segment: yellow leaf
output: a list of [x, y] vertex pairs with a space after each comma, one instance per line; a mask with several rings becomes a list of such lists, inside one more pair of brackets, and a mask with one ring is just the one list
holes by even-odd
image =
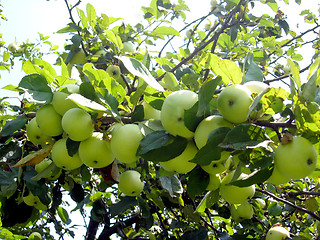
[[53, 146], [53, 144], [49, 144], [51, 145], [48, 145], [44, 148], [36, 152], [30, 154], [23, 158], [12, 167], [17, 167], [30, 166], [35, 165], [39, 163], [48, 156]]

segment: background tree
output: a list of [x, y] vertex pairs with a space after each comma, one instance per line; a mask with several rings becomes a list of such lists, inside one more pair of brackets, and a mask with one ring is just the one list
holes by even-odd
[[[56, 239], [49, 231], [52, 223], [59, 239], [74, 235], [74, 226], [67, 210], [70, 199], [78, 204], [75, 210], [85, 215], [85, 209], [91, 209], [84, 230], [86, 234], [85, 239], [108, 239], [116, 235], [122, 239], [275, 239], [277, 234], [297, 239], [319, 239], [319, 167], [317, 160], [319, 153], [320, 114], [319, 107], [319, 27], [316, 16], [308, 9], [301, 12], [310, 27], [295, 33], [286, 19], [285, 9], [278, 9], [279, 1], [226, 0], [220, 2], [212, 1], [208, 14], [190, 23], [186, 22], [188, 7], [183, 1], [173, 4], [170, 0], [152, 1], [149, 6], [142, 8], [146, 22], [133, 26], [105, 14], [97, 15], [93, 5], [87, 4], [82, 11], [81, 0], [72, 5], [65, 0], [71, 21], [57, 33], [66, 35], [65, 49], [61, 52], [40, 33], [40, 43], [50, 45], [50, 51], [45, 53], [34, 43], [28, 42], [18, 45], [1, 42], [1, 70], [9, 70], [17, 59], [22, 62], [25, 75], [17, 86], [8, 85], [4, 88], [18, 92], [22, 99], [19, 106], [10, 104], [7, 97], [1, 97], [0, 167], [1, 224], [0, 233], [1, 239], [32, 239], [36, 231], [45, 239]], [[307, 45], [314, 54], [306, 66], [302, 66], [303, 55], [298, 51]], [[256, 7], [272, 8], [275, 14], [256, 17], [253, 13]], [[56, 63], [50, 63], [42, 59], [43, 53], [56, 55]], [[175, 22], [185, 21], [183, 29], [175, 29]]]

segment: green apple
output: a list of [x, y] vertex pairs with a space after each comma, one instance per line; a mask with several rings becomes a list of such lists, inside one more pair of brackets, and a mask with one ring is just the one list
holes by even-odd
[[198, 100], [198, 96], [196, 93], [189, 90], [180, 90], [171, 93], [166, 97], [163, 103], [161, 110], [161, 116], [160, 116], [163, 127], [171, 134], [175, 136], [178, 135], [187, 138], [191, 138], [194, 136], [194, 132], [190, 131], [185, 125], [184, 120], [184, 112], [192, 107]]
[[11, 52], [15, 52], [16, 51], [18, 47], [16, 43], [10, 43], [8, 46], [8, 50]]
[[113, 153], [118, 160], [123, 163], [130, 163], [134, 162], [138, 160], [138, 156], [136, 156], [136, 152], [137, 152], [139, 146], [140, 140], [142, 140], [143, 136], [138, 125], [134, 124], [127, 124], [120, 127], [113, 132], [112, 131], [111, 144], [111, 149]]
[[102, 168], [107, 166], [111, 164], [114, 160], [114, 156], [111, 150], [110, 143], [109, 141], [106, 141], [99, 138], [95, 136], [92, 136], [85, 140], [80, 143], [79, 148], [79, 155], [81, 160], [86, 166], [96, 168]]
[[149, 104], [147, 102], [143, 102], [142, 104], [144, 109], [144, 119], [149, 119], [160, 120], [161, 111], [154, 108]]
[[208, 23], [206, 24], [205, 25], [205, 30], [209, 31], [211, 29], [211, 25], [212, 24]]
[[30, 234], [28, 238], [28, 240], [42, 240], [42, 237], [40, 233], [38, 232], [34, 232]]
[[241, 221], [245, 219], [250, 219], [253, 217], [254, 211], [252, 205], [247, 201], [244, 202], [240, 204], [235, 204], [231, 205], [230, 211], [231, 213], [232, 218], [236, 221]]
[[43, 132], [45, 134], [49, 136], [58, 136], [62, 134], [63, 132], [61, 121], [62, 118], [60, 114], [56, 112], [52, 104], [47, 104], [40, 107], [40, 108], [36, 113], [36, 121], [39, 127]]
[[46, 210], [48, 207], [41, 202], [38, 196], [33, 195], [30, 191], [28, 195], [23, 197], [23, 199], [24, 203], [28, 205], [28, 206], [32, 206], [38, 209], [39, 210]]
[[272, 184], [277, 185], [288, 183], [290, 180], [290, 178], [284, 176], [280, 173], [276, 167], [274, 167], [272, 174], [267, 181], [268, 182]]
[[51, 157], [56, 166], [65, 170], [72, 170], [78, 168], [83, 164], [79, 156], [78, 152], [72, 156], [71, 157], [68, 153], [66, 141], [68, 140], [65, 138], [61, 138], [63, 139], [58, 140], [53, 146], [51, 153]]
[[87, 62], [86, 55], [83, 49], [82, 48], [80, 49], [76, 52], [75, 52], [70, 61], [69, 64], [73, 65], [76, 64], [85, 64]]
[[25, 48], [24, 47], [20, 47], [16, 50], [16, 54], [20, 56], [24, 54], [25, 50]]
[[210, 191], [214, 191], [219, 188], [221, 184], [221, 180], [219, 175], [213, 174], [209, 174], [209, 183], [206, 189], [206, 190]]
[[63, 130], [68, 134], [69, 138], [73, 140], [74, 141], [82, 141], [92, 136], [94, 129], [94, 125], [90, 114], [85, 111], [84, 109], [76, 108], [72, 108], [67, 111], [63, 116], [61, 121]]
[[207, 117], [200, 122], [195, 131], [194, 136], [194, 140], [196, 144], [196, 145], [199, 149], [206, 145], [209, 135], [212, 131], [218, 128], [223, 127], [233, 128], [233, 124], [225, 120], [222, 116], [217, 115], [213, 115]]
[[212, 0], [210, 1], [211, 9], [215, 8], [217, 4], [217, 0]]
[[289, 231], [285, 228], [281, 226], [272, 226], [267, 233], [266, 238], [264, 239], [269, 240], [283, 240], [290, 237], [290, 235]]
[[171, 172], [175, 172], [183, 174], [189, 172], [196, 167], [195, 163], [190, 162], [194, 157], [198, 151], [197, 147], [194, 144], [194, 143], [190, 141], [187, 145], [184, 151], [178, 156], [168, 161], [164, 162], [160, 162], [160, 166], [164, 168], [166, 171]]
[[224, 151], [221, 153], [221, 157], [220, 160], [215, 161], [215, 160], [210, 163], [211, 164], [205, 165], [201, 165], [201, 168], [205, 171], [210, 174], [216, 174], [220, 173], [224, 171], [229, 168], [230, 163], [231, 162], [226, 160], [229, 158], [230, 154], [229, 152]]
[[[240, 204], [249, 199], [255, 194], [255, 185], [253, 185], [246, 187], [240, 187], [233, 185], [228, 184], [230, 183], [233, 177], [234, 172], [230, 172], [222, 181], [222, 184], [220, 188], [220, 193], [222, 198], [226, 201], [231, 204]], [[239, 180], [247, 176], [247, 174], [243, 173], [242, 173], [237, 180]]]
[[230, 85], [223, 89], [219, 95], [217, 101], [217, 107], [220, 114], [228, 121], [234, 123], [241, 123], [246, 121], [248, 116], [250, 106], [252, 102], [251, 91], [246, 87], [242, 85]]
[[53, 95], [52, 102], [51, 102], [56, 112], [58, 112], [62, 117], [65, 113], [65, 112], [72, 108], [76, 108], [78, 107], [77, 104], [72, 101], [72, 100], [66, 98], [70, 95], [69, 94], [62, 92], [54, 92]]
[[268, 85], [263, 82], [259, 81], [250, 81], [243, 84], [243, 85], [247, 87], [252, 93], [258, 94], [260, 93], [269, 87]]
[[144, 186], [144, 182], [142, 181], [141, 180], [141, 174], [138, 172], [134, 170], [127, 170], [121, 174], [119, 179], [119, 183], [118, 187], [121, 192], [128, 196], [136, 196], [140, 194], [143, 190]]
[[135, 51], [135, 47], [133, 43], [128, 41], [129, 42], [124, 42], [123, 45], [123, 49], [122, 47], [121, 52], [126, 53], [134, 53]]
[[111, 77], [114, 79], [118, 79], [121, 75], [121, 71], [119, 66], [115, 65], [109, 65], [106, 70], [106, 71], [109, 75]]
[[53, 165], [53, 161], [47, 158], [46, 158], [39, 163], [35, 165], [35, 169], [37, 172], [38, 173], [46, 172], [47, 173], [43, 173], [43, 178], [46, 178], [50, 180], [55, 180], [60, 176], [62, 172], [60, 168], [58, 168], [54, 165], [51, 166], [52, 163]]
[[311, 174], [315, 170], [317, 163], [317, 152], [314, 146], [306, 138], [299, 136], [294, 136], [290, 142], [286, 144], [280, 144], [276, 149], [274, 153], [274, 160], [275, 166], [281, 175], [290, 179], [298, 180], [299, 179], [304, 178]]
[[34, 118], [30, 120], [26, 127], [26, 132], [27, 136], [32, 143], [36, 145], [40, 145], [50, 140], [52, 138], [49, 136], [45, 135], [41, 129], [39, 127], [36, 121], [36, 118]]
[[190, 29], [186, 31], [186, 38], [190, 39], [191, 38], [193, 34], [193, 30]]

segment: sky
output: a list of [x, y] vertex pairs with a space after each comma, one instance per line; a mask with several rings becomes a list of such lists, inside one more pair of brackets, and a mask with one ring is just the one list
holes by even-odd
[[[64, 34], [55, 34], [56, 31], [66, 26], [69, 21], [69, 17], [64, 0], [0, 0], [0, 4], [5, 8], [3, 13], [8, 19], [8, 21], [1, 21], [0, 31], [3, 35], [4, 41], [8, 44], [15, 41], [20, 43], [28, 39], [34, 43], [38, 38], [38, 32], [50, 36], [50, 42], [63, 46], [64, 40], [69, 37]], [[109, 16], [116, 17], [123, 17], [124, 21], [133, 25], [143, 20], [142, 15], [141, 6], [148, 6], [151, 0], [83, 0], [80, 6], [81, 9], [85, 9], [86, 4], [89, 2], [95, 7], [97, 14], [104, 13]], [[7, 96], [13, 96], [14, 93], [6, 90], [2, 90], [1, 88], [9, 84], [17, 85], [24, 74], [21, 70], [21, 66], [18, 61], [11, 72], [1, 71], [0, 85], [0, 98]], [[184, 0], [191, 10], [187, 15], [190, 22], [195, 19], [208, 13], [210, 8], [210, 0]], [[289, 22], [296, 22], [292, 26], [303, 23], [303, 18], [299, 16], [297, 5], [293, 3], [293, 7], [287, 12]], [[318, 1], [305, 0], [301, 2], [306, 5], [299, 9], [309, 8], [315, 12], [318, 8]], [[77, 231], [75, 239], [83, 239], [83, 232]], [[79, 224], [83, 225], [82, 216], [76, 215], [72, 219], [79, 219]], [[310, 59], [307, 52], [302, 53], [306, 59]], [[262, 9], [267, 10], [270, 15], [274, 14], [271, 9]], [[68, 1], [72, 3], [78, 2], [75, 0]], [[259, 8], [256, 14], [259, 15]], [[289, 8], [286, 6], [285, 12]], [[294, 0], [289, 1], [294, 3]]]

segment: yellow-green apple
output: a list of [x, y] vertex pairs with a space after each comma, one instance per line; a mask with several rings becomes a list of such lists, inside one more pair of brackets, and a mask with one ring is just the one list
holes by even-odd
[[289, 231], [285, 228], [281, 226], [272, 226], [268, 231], [265, 239], [268, 240], [283, 240], [290, 237], [290, 235]]
[[161, 111], [154, 108], [149, 104], [147, 102], [143, 102], [142, 104], [144, 109], [144, 119], [149, 119], [160, 120]]
[[42, 237], [40, 233], [38, 232], [34, 232], [30, 234], [28, 238], [28, 240], [42, 240]]
[[315, 148], [310, 141], [303, 137], [299, 136], [294, 136], [291, 141], [286, 144], [282, 143], [277, 147], [274, 153], [274, 159], [275, 167], [279, 172], [282, 175], [290, 179], [298, 180], [307, 176], [311, 174], [315, 170], [317, 163], [317, 152]]
[[[220, 189], [220, 193], [222, 198], [226, 201], [231, 204], [240, 204], [249, 199], [255, 194], [255, 185], [251, 185], [247, 187], [240, 187], [233, 185], [229, 184], [233, 178], [234, 172], [231, 172], [227, 175], [226, 175], [222, 182]], [[236, 179], [239, 180], [247, 176], [247, 174], [243, 173]]]
[[41, 202], [38, 196], [33, 195], [30, 191], [28, 195], [23, 197], [23, 199], [24, 203], [28, 205], [28, 206], [32, 206], [38, 209], [39, 210], [46, 210], [48, 207]]
[[76, 108], [78, 107], [77, 104], [72, 101], [72, 100], [66, 98], [70, 95], [64, 92], [54, 92], [53, 95], [52, 102], [51, 102], [56, 112], [57, 112], [62, 116], [64, 115], [66, 111], [72, 108]]
[[32, 143], [36, 145], [40, 145], [50, 140], [52, 138], [49, 136], [45, 135], [41, 129], [39, 127], [36, 121], [36, 118], [34, 118], [30, 120], [26, 127], [26, 132], [27, 136]]
[[144, 186], [144, 182], [141, 179], [141, 174], [138, 172], [134, 170], [128, 170], [120, 174], [119, 183], [118, 187], [121, 192], [128, 196], [136, 196], [140, 194], [143, 190]]
[[[41, 173], [45, 171], [47, 172], [43, 177], [43, 178], [47, 178], [50, 180], [54, 180], [58, 178], [61, 174], [62, 173], [61, 169], [54, 166], [53, 168], [49, 168], [50, 165], [53, 164], [52, 160], [48, 159], [50, 158], [46, 158], [39, 163], [35, 165], [35, 171], [36, 169], [37, 173]], [[52, 170], [49, 170], [50, 169]]]
[[230, 210], [232, 218], [236, 221], [241, 221], [245, 219], [250, 219], [253, 217], [254, 211], [252, 205], [247, 201], [242, 202], [244, 203], [238, 204], [232, 204]]
[[16, 43], [10, 43], [8, 46], [8, 50], [11, 52], [15, 52], [16, 51], [18, 47]]
[[211, 164], [205, 165], [201, 165], [201, 168], [205, 171], [210, 174], [217, 174], [222, 172], [226, 170], [230, 165], [230, 161], [228, 161], [226, 160], [230, 158], [229, 157], [230, 153], [225, 151], [224, 150], [221, 154], [221, 156], [220, 160], [215, 161], [215, 160], [210, 163]]
[[215, 8], [217, 4], [217, 0], [212, 0], [210, 1], [211, 9]]
[[83, 49], [82, 48], [80, 49], [76, 52], [75, 52], [70, 61], [69, 64], [73, 65], [76, 64], [85, 64], [87, 62], [86, 55]]
[[233, 124], [225, 120], [222, 116], [217, 115], [213, 115], [207, 117], [200, 122], [195, 131], [194, 136], [194, 140], [196, 144], [196, 145], [199, 149], [206, 145], [209, 135], [212, 131], [218, 128], [223, 127], [233, 128]]
[[222, 90], [218, 97], [217, 102], [217, 107], [220, 114], [228, 121], [234, 123], [241, 123], [247, 120], [248, 115], [250, 106], [252, 102], [251, 91], [246, 87], [242, 85], [238, 84], [239, 85], [232, 85], [228, 86]]
[[111, 149], [114, 155], [120, 162], [125, 163], [132, 163], [138, 160], [138, 156], [136, 156], [136, 153], [139, 146], [140, 140], [142, 140], [143, 136], [138, 125], [134, 124], [126, 124], [115, 130], [117, 131], [112, 132], [111, 143]]
[[123, 45], [123, 49], [122, 47], [121, 52], [126, 53], [134, 53], [135, 51], [135, 47], [133, 43], [129, 41], [128, 42], [124, 42]]
[[83, 109], [77, 108], [72, 108], [67, 111], [63, 116], [61, 121], [63, 130], [68, 134], [68, 137], [74, 141], [82, 141], [92, 136], [94, 129], [94, 125], [90, 114]]
[[266, 83], [259, 81], [248, 81], [250, 82], [245, 82], [243, 85], [247, 87], [252, 93], [257, 94], [261, 93], [263, 91], [268, 88], [268, 85]]
[[283, 176], [278, 170], [275, 166], [274, 166], [272, 174], [267, 181], [268, 182], [272, 184], [277, 185], [288, 183], [290, 180], [290, 178]]
[[193, 33], [193, 30], [190, 29], [186, 31], [186, 38], [188, 38], [188, 39], [192, 37]]
[[206, 190], [211, 191], [213, 191], [219, 188], [221, 184], [221, 179], [219, 175], [213, 174], [209, 174], [209, 183], [206, 189]]
[[95, 168], [101, 168], [105, 167], [109, 165], [113, 162], [114, 158], [114, 156], [111, 150], [110, 143], [110, 142], [102, 139], [96, 136], [92, 136], [85, 140], [80, 143], [79, 148], [79, 155], [82, 162], [87, 166]]
[[54, 143], [51, 153], [51, 157], [56, 166], [65, 170], [72, 170], [78, 168], [83, 164], [79, 156], [78, 152], [76, 153], [72, 156], [69, 155], [67, 147], [66, 138], [63, 138]]
[[171, 134], [175, 136], [178, 135], [187, 138], [191, 138], [194, 136], [194, 132], [190, 131], [185, 125], [184, 120], [184, 115], [185, 111], [191, 108], [198, 100], [198, 96], [196, 93], [189, 90], [180, 90], [170, 93], [165, 99], [162, 106], [161, 111], [161, 121], [164, 128]]
[[190, 162], [194, 157], [198, 151], [197, 147], [195, 146], [193, 142], [189, 141], [184, 151], [178, 156], [168, 161], [162, 162], [160, 162], [160, 166], [162, 166], [166, 171], [173, 172], [181, 173], [182, 174], [190, 172], [197, 165], [194, 163]]
[[212, 24], [208, 23], [206, 24], [205, 25], [205, 30], [209, 31], [211, 29], [211, 25]]
[[116, 65], [109, 65], [106, 70], [106, 71], [109, 75], [111, 77], [114, 79], [118, 79], [120, 77], [121, 73], [120, 67]]
[[40, 108], [36, 113], [36, 121], [39, 127], [43, 132], [45, 134], [49, 136], [57, 136], [62, 134], [64, 132], [63, 131], [61, 123], [62, 116], [56, 112], [52, 104], [47, 104], [40, 107]]

